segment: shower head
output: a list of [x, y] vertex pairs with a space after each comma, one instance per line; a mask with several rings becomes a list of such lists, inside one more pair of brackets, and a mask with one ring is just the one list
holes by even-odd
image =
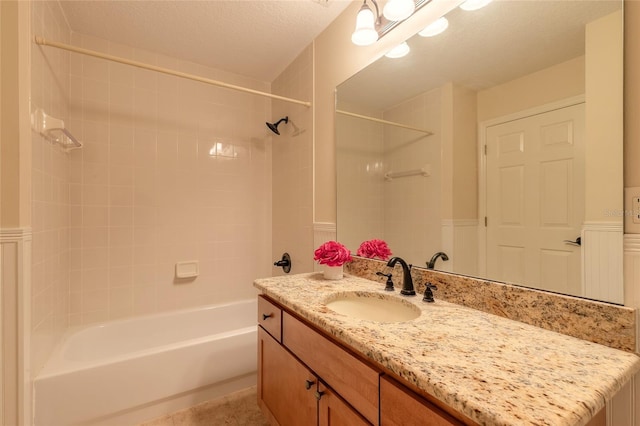
[[280, 135], [280, 133], [278, 130], [278, 125], [282, 122], [288, 123], [288, 116], [287, 116], [283, 118], [274, 123], [272, 123], [266, 122], [267, 127], [273, 132], [278, 135]]

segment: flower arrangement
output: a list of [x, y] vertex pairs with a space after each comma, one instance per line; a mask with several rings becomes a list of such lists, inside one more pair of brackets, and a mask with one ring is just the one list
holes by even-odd
[[319, 246], [314, 253], [314, 260], [318, 261], [318, 264], [330, 266], [342, 266], [343, 264], [352, 260], [350, 252], [345, 246], [338, 242], [334, 241], [328, 241]]
[[376, 239], [371, 239], [373, 240], [364, 241], [360, 246], [357, 251], [357, 255], [362, 257], [369, 258], [377, 258], [381, 260], [388, 260], [392, 254], [386, 242], [382, 240]]

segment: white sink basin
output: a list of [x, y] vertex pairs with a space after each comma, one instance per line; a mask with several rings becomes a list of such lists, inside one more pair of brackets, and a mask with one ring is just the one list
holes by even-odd
[[411, 320], [419, 317], [421, 313], [420, 309], [409, 302], [393, 297], [378, 293], [356, 292], [342, 293], [331, 297], [325, 302], [325, 306], [337, 313], [354, 318], [379, 322], [402, 322]]

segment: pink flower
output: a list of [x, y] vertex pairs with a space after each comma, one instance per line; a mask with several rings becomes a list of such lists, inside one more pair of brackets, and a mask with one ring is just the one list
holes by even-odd
[[357, 251], [357, 255], [367, 258], [378, 258], [381, 260], [387, 260], [392, 254], [386, 242], [382, 240], [376, 239], [371, 239], [373, 240], [364, 241], [360, 246]]
[[352, 260], [350, 252], [345, 246], [338, 242], [334, 241], [327, 241], [314, 251], [314, 260], [318, 261], [321, 264], [325, 264], [329, 266], [340, 266]]

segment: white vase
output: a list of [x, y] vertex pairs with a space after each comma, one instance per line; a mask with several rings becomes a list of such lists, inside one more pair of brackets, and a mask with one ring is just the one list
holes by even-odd
[[343, 278], [343, 266], [337, 266], [321, 265], [322, 267], [323, 275], [325, 279], [330, 280], [338, 280]]

